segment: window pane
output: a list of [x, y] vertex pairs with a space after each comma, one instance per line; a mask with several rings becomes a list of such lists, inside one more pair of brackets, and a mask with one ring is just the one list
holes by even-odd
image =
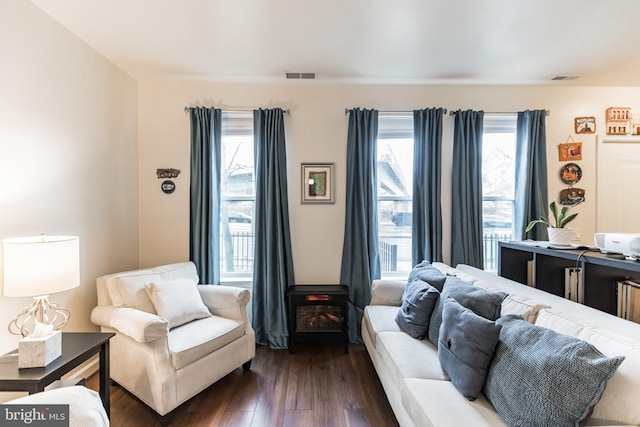
[[254, 240], [253, 217], [255, 197], [254, 168], [253, 125], [251, 112], [242, 114], [223, 114], [222, 121], [221, 174], [221, 193], [220, 240], [220, 269], [222, 277], [250, 277], [253, 269], [253, 244]]
[[221, 234], [220, 238], [221, 246], [221, 271], [229, 273], [234, 272], [252, 272], [253, 264], [253, 223], [252, 219], [253, 215], [253, 200], [245, 201], [237, 201], [223, 200], [221, 204]]
[[482, 168], [483, 202], [483, 217], [484, 269], [493, 272], [497, 271], [498, 248], [498, 241], [512, 240], [513, 215], [515, 187], [516, 123], [516, 115], [495, 117], [485, 116], [483, 139], [483, 163]]
[[378, 196], [379, 248], [382, 273], [401, 273], [408, 272], [412, 269], [411, 253], [412, 219], [413, 150], [413, 120], [412, 115], [403, 115], [380, 116], [377, 151]]
[[221, 186], [222, 196], [226, 198], [238, 196], [254, 197], [254, 179], [253, 175], [254, 171], [253, 135], [235, 135], [233, 136], [223, 136], [221, 165], [222, 169], [221, 174]]

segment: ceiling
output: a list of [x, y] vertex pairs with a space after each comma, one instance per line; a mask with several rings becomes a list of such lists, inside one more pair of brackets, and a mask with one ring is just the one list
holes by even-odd
[[[640, 86], [640, 1], [633, 0], [250, 0], [31, 0], [37, 6], [136, 79], [160, 77], [229, 81], [270, 82], [285, 81], [285, 72], [316, 72], [318, 82], [417, 84], [538, 84], [604, 86]], [[574, 76], [575, 80], [550, 81], [554, 76]]]

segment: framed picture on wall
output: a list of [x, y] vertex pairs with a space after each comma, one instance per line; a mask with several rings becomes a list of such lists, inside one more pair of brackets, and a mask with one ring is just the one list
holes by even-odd
[[301, 203], [334, 203], [334, 186], [333, 182], [334, 176], [334, 163], [301, 163], [301, 182], [302, 196]]
[[593, 134], [596, 130], [596, 126], [595, 117], [590, 116], [588, 117], [576, 117], [574, 125], [575, 133], [578, 134]]
[[559, 144], [559, 161], [571, 161], [582, 160], [582, 142], [571, 142], [569, 143], [563, 143]]

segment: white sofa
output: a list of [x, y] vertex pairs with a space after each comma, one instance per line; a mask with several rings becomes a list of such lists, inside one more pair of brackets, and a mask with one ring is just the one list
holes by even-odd
[[[482, 394], [474, 401], [469, 401], [459, 393], [440, 366], [436, 347], [427, 340], [414, 339], [402, 330], [395, 321], [406, 283], [401, 281], [378, 280], [373, 283], [371, 304], [366, 307], [362, 323], [362, 337], [400, 426], [506, 426], [488, 399]], [[440, 263], [433, 263], [440, 271], [489, 290], [503, 291], [509, 294], [501, 305], [501, 315], [518, 314], [531, 323], [579, 338], [590, 343], [607, 356], [612, 357], [623, 355], [625, 359], [607, 384], [604, 393], [584, 425], [640, 425], [640, 334], [640, 325], [622, 319], [466, 265], [458, 265], [455, 269]]]
[[225, 286], [197, 285], [201, 300], [212, 315], [171, 328], [168, 320], [159, 316], [145, 286], [151, 284], [170, 284], [182, 279], [189, 279], [198, 284], [199, 280], [195, 265], [189, 261], [157, 267], [107, 275], [97, 279], [98, 306], [93, 309], [90, 319], [105, 332], [116, 332], [110, 343], [110, 372], [111, 378], [136, 396], [163, 417], [181, 404], [240, 366], [247, 369], [255, 355], [255, 335], [247, 317], [246, 308], [250, 295], [248, 290]]

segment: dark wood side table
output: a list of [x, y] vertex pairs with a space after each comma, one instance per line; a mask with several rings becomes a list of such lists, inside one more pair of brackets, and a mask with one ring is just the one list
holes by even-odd
[[289, 327], [289, 352], [294, 353], [296, 340], [335, 340], [340, 339], [344, 345], [345, 353], [348, 352], [348, 299], [349, 293], [347, 285], [297, 285], [288, 288], [287, 293], [288, 297]]
[[63, 332], [62, 337], [62, 355], [44, 367], [38, 368], [18, 368], [18, 353], [17, 349], [0, 357], [0, 391], [26, 391], [30, 394], [44, 391], [45, 387], [88, 360], [94, 355], [99, 354], [100, 377], [100, 396], [107, 415], [110, 416], [110, 389], [109, 366], [109, 340], [116, 334], [112, 333], [71, 333]]

